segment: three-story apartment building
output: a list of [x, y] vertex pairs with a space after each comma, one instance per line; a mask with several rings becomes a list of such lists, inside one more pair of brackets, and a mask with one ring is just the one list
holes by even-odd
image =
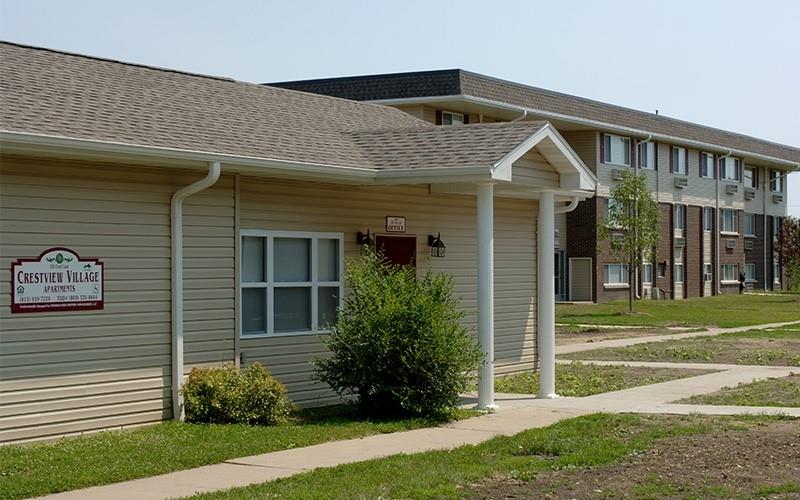
[[[800, 167], [800, 149], [726, 131], [455, 69], [447, 70], [274, 83], [269, 85], [393, 106], [428, 122], [446, 126], [502, 121], [547, 120], [556, 127], [578, 155], [597, 175], [596, 196], [580, 203], [574, 211], [559, 215], [556, 223], [555, 290], [558, 300], [605, 301], [627, 297], [631, 285], [639, 296], [676, 299], [738, 292], [740, 274], [744, 274], [749, 288], [761, 290], [779, 289], [784, 280], [776, 244], [780, 224], [787, 211], [786, 175]], [[598, 227], [613, 200], [609, 197], [622, 172], [630, 169], [643, 174], [662, 211], [662, 239], [650, 260], [636, 274], [636, 283], [629, 283], [627, 265], [616, 261], [608, 250], [610, 242], [598, 240]]]

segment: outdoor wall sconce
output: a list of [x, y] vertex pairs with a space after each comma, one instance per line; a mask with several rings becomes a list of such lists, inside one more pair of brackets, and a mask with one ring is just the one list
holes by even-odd
[[358, 231], [356, 235], [357, 239], [357, 244], [361, 246], [361, 253], [363, 254], [367, 252], [371, 248], [374, 246], [374, 238], [370, 234], [369, 228], [366, 233]]
[[438, 236], [428, 235], [428, 245], [431, 248], [430, 253], [432, 257], [440, 258], [444, 258], [446, 254], [446, 248], [445, 244], [441, 241], [440, 232], [436, 235]]

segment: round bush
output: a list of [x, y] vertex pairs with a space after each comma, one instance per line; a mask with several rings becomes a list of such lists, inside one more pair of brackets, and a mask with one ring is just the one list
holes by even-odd
[[456, 309], [457, 301], [453, 296], [453, 281], [450, 276], [429, 271], [419, 280], [413, 268], [390, 265], [379, 256], [369, 253], [359, 261], [348, 259], [346, 270], [346, 284], [349, 291], [326, 343], [333, 356], [314, 360], [316, 380], [327, 383], [342, 396], [354, 396], [363, 411], [374, 414], [434, 415], [444, 413], [457, 406], [460, 393], [468, 389], [472, 372], [477, 368], [482, 356], [475, 340], [461, 324], [463, 314]]
[[271, 375], [269, 371], [259, 363], [254, 363], [239, 371], [231, 364], [210, 368], [194, 368], [182, 388], [186, 421], [196, 423], [207, 423], [224, 424], [239, 423], [255, 425], [273, 425], [285, 422], [294, 409], [294, 405], [287, 397], [285, 387]]

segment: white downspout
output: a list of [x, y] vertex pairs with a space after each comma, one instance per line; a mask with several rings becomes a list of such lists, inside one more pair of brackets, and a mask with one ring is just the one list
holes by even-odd
[[525, 108], [523, 111], [522, 109], [522, 115], [519, 116], [510, 121], [512, 122], [516, 122], [522, 120], [526, 118], [528, 114], [528, 112]]
[[[633, 163], [634, 161], [634, 171], [635, 175], [639, 176], [640, 149], [640, 146], [644, 144], [650, 143], [652, 139], [652, 134], [648, 134], [647, 138], [643, 141], [636, 141], [635, 143]], [[636, 269], [636, 272], [634, 274], [634, 295], [637, 300], [641, 298], [639, 291], [639, 275], [642, 269]]]
[[722, 161], [732, 155], [732, 151], [728, 150], [726, 154], [716, 159], [715, 171], [716, 183], [716, 197], [715, 202], [716, 206], [714, 226], [715, 230], [715, 238], [716, 242], [715, 247], [715, 285], [716, 295], [721, 294], [721, 277], [720, 248], [721, 239], [720, 234], [720, 220], [721, 216], [720, 209], [720, 193], [721, 165]]
[[762, 217], [763, 221], [763, 267], [763, 288], [766, 293], [768, 290], [768, 285], [767, 276], [768, 272], [767, 253], [767, 200], [769, 169], [765, 167], [763, 168], [764, 174], [764, 181], [760, 183], [759, 187], [763, 187], [762, 196], [763, 200], [763, 213]]
[[183, 382], [184, 362], [183, 319], [183, 234], [182, 215], [183, 201], [190, 196], [211, 186], [217, 182], [221, 169], [220, 162], [210, 162], [207, 177], [182, 188], [173, 194], [171, 201], [171, 285], [172, 375], [171, 380], [173, 419], [180, 420], [184, 418], [182, 395], [180, 389]]

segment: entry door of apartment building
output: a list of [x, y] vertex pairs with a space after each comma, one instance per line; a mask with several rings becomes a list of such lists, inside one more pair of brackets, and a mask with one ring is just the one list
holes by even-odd
[[408, 265], [416, 267], [416, 236], [400, 235], [376, 235], [376, 248], [391, 263], [404, 266]]
[[569, 296], [571, 301], [592, 301], [592, 258], [569, 258]]

